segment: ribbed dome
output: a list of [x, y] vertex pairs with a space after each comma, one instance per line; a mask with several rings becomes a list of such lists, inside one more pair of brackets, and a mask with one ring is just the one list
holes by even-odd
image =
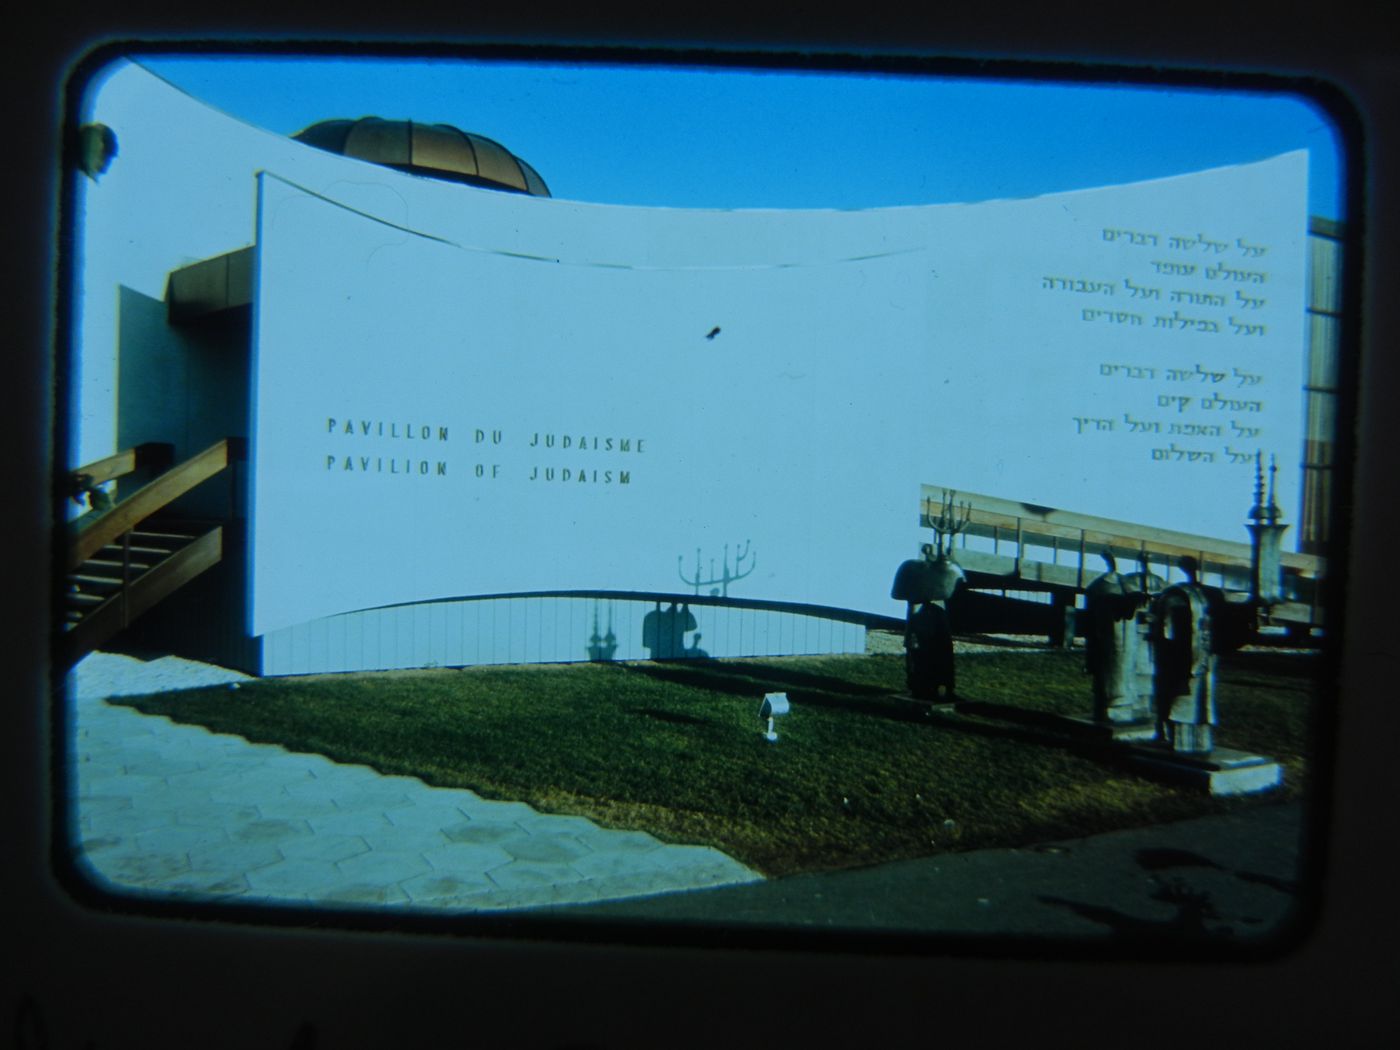
[[530, 165], [493, 140], [444, 124], [418, 124], [411, 121], [367, 117], [356, 120], [340, 119], [317, 122], [292, 136], [295, 140], [324, 150], [417, 174], [491, 188], [547, 197], [551, 195], [544, 181]]

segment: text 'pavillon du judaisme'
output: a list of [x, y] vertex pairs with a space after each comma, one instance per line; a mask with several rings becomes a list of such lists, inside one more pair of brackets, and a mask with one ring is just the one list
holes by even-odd
[[[631, 436], [535, 431], [508, 432], [502, 429], [460, 428], [408, 421], [326, 417], [324, 434], [333, 442], [323, 458], [324, 470], [342, 475], [384, 474], [414, 478], [465, 477], [470, 480], [493, 481], [508, 478], [543, 483], [584, 485], [631, 485], [634, 457], [647, 453], [646, 438]], [[462, 443], [458, 435], [464, 435], [472, 458], [465, 466], [446, 455]], [[522, 450], [531, 461], [519, 465], [500, 462], [496, 457], [515, 459]]]

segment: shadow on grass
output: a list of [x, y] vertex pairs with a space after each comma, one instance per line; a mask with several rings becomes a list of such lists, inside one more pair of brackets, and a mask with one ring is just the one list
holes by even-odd
[[779, 668], [764, 664], [739, 666], [705, 661], [623, 665], [627, 671], [653, 680], [704, 691], [751, 698], [757, 706], [765, 692], [785, 691], [793, 705], [844, 711], [867, 717], [873, 716], [901, 722], [925, 722], [927, 718], [924, 710], [895, 699], [892, 690], [875, 686], [848, 683], [837, 677]]
[[746, 695], [752, 694], [758, 687], [770, 692], [785, 689], [801, 689], [858, 696], [882, 697], [889, 695], [889, 690], [880, 686], [852, 683], [836, 675], [823, 675], [756, 661], [737, 662], [704, 660], [685, 660], [647, 663], [630, 663], [622, 665], [628, 670], [661, 680], [692, 687]]
[[655, 708], [629, 708], [630, 713], [647, 717], [660, 721], [674, 724], [694, 726], [706, 726], [711, 724], [711, 720], [687, 714]]
[[1057, 737], [1068, 737], [1065, 720], [1060, 714], [1043, 711], [1039, 711], [1015, 705], [968, 699], [960, 701], [956, 708], [959, 714], [992, 719], [1024, 726]]

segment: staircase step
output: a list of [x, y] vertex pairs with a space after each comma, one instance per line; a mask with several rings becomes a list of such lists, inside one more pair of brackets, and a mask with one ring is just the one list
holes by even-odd
[[73, 584], [77, 584], [82, 590], [95, 589], [107, 591], [121, 588], [122, 582], [119, 576], [99, 575], [94, 575], [83, 573], [74, 573], [67, 576], [67, 580]]
[[[119, 577], [123, 564], [121, 560], [100, 559], [94, 558], [83, 563], [81, 568], [85, 570], [115, 570]], [[133, 561], [128, 565], [133, 577], [152, 568], [150, 563]]]
[[177, 546], [181, 546], [193, 540], [195, 536], [182, 533], [155, 531], [133, 530], [132, 537], [134, 541], [152, 541], [156, 545], [171, 543]]
[[65, 600], [71, 608], [84, 606], [91, 607], [99, 605], [107, 600], [106, 596], [76, 591], [68, 591], [65, 595]]
[[[151, 555], [159, 557], [166, 557], [173, 551], [169, 548], [133, 545], [128, 549], [132, 555]], [[124, 548], [119, 544], [110, 544], [100, 549], [102, 554], [110, 555], [121, 555]]]

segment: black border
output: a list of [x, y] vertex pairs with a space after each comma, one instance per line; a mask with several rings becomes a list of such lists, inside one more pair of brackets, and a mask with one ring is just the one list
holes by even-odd
[[[231, 901], [173, 900], [103, 888], [86, 878], [67, 843], [72, 801], [65, 794], [67, 764], [55, 749], [53, 826], [54, 870], [75, 898], [94, 906], [140, 914], [272, 925], [326, 923], [351, 929], [463, 935], [520, 936], [549, 940], [706, 947], [739, 943], [752, 949], [1035, 957], [1051, 954], [1063, 957], [1161, 962], [1164, 958], [1219, 962], [1270, 958], [1295, 946], [1317, 914], [1324, 849], [1305, 849], [1302, 903], [1283, 928], [1266, 937], [1210, 943], [1179, 939], [1074, 940], [1007, 933], [978, 937], [873, 931], [661, 923], [621, 920], [589, 922], [527, 912], [510, 915], [403, 912], [396, 908], [278, 907]], [[1125, 84], [1297, 94], [1312, 98], [1319, 84], [1259, 74], [1202, 76], [1188, 71], [1143, 71], [1119, 67], [990, 61], [924, 60], [892, 55], [864, 61], [849, 55], [806, 56], [610, 48], [553, 50], [502, 45], [468, 49], [407, 45], [268, 45], [248, 43], [233, 47], [204, 42], [188, 45], [112, 43], [85, 57], [68, 82], [65, 142], [75, 143], [81, 101], [92, 80], [114, 62], [147, 54], [350, 55], [357, 57], [441, 58], [749, 70], [758, 69], [969, 77], [1001, 80]], [[57, 405], [66, 405], [77, 354], [67, 322], [75, 276], [77, 166], [70, 157], [64, 167], [66, 209], [61, 221], [59, 348], [64, 367]], [[67, 496], [66, 457], [56, 456], [53, 486], [55, 572], [54, 607], [60, 607], [64, 551], [62, 505]], [[1315, 840], [1326, 819], [1329, 776], [1314, 774], [1304, 835]], [[69, 739], [68, 706], [56, 690], [52, 708], [54, 741]], [[1329, 671], [1344, 628], [1330, 625], [1323, 650]], [[54, 447], [65, 451], [68, 417], [59, 407], [54, 428]], [[1329, 737], [1330, 719], [1318, 717], [1314, 731]], [[1343, 595], [1329, 595], [1325, 609], [1343, 608]], [[51, 666], [57, 666], [61, 635], [56, 633]], [[1343, 488], [1336, 486], [1333, 506], [1343, 503]], [[1333, 752], [1319, 747], [1323, 767]], [[1324, 694], [1316, 709], [1332, 706]], [[1327, 581], [1336, 590], [1337, 575]]]
[[[928, 40], [962, 41], [943, 51], [958, 70], [954, 75], [1005, 69], [1003, 63], [985, 60], [981, 54], [1015, 54], [1030, 58], [1030, 67], [1053, 79], [1094, 78], [1109, 71], [1126, 83], [1181, 83], [1190, 78], [1192, 86], [1202, 86], [1201, 77], [1210, 82], [1206, 85], [1235, 87], [1278, 82], [1262, 70], [1281, 69], [1286, 73], [1300, 73], [1315, 92], [1312, 98], [1331, 114], [1350, 151], [1347, 225], [1350, 232], [1345, 259], [1346, 271], [1353, 278], [1346, 283], [1338, 420], [1360, 419], [1359, 410], [1376, 407], [1376, 399], [1387, 397], [1394, 385], [1382, 385], [1377, 393], [1375, 383], [1393, 379], [1392, 365], [1382, 365], [1374, 358], [1364, 361], [1360, 357], [1362, 326], [1359, 309], [1363, 302], [1362, 263], [1381, 259], [1383, 277], [1394, 277], [1390, 257], [1382, 248], [1381, 229], [1388, 231], [1394, 224], [1393, 216], [1384, 206], [1379, 221], [1373, 220], [1364, 209], [1363, 190], [1380, 188], [1383, 205], [1389, 205], [1393, 183], [1385, 176], [1389, 169], [1377, 166], [1374, 154], [1379, 152], [1384, 162], [1399, 144], [1385, 102], [1396, 98], [1396, 83], [1381, 70], [1365, 68], [1364, 57], [1389, 57], [1395, 50], [1385, 41], [1372, 40], [1366, 18], [1349, 17], [1345, 8], [1328, 13], [1326, 18], [1301, 24], [1264, 17], [1255, 40], [1247, 39], [1253, 25], [1240, 17], [1215, 13], [1215, 37], [1203, 44], [1183, 31], [1165, 26], [1141, 27], [1137, 32], [1087, 27], [1088, 19], [1061, 14], [1071, 28], [1088, 29], [1086, 42], [1072, 39], [1064, 29], [1036, 35], [1047, 28], [1033, 16], [1009, 34], [1008, 44], [978, 16], [955, 16], [950, 25], [937, 31], [919, 22], [914, 29], [914, 38], [924, 46], [908, 49], [928, 51]], [[1331, 632], [1346, 642], [1333, 646], [1328, 655], [1327, 680], [1346, 684], [1337, 696], [1341, 718], [1326, 720], [1326, 744], [1346, 740], [1348, 751], [1345, 759], [1319, 777], [1319, 783], [1338, 784], [1337, 773], [1351, 769], [1355, 757], [1359, 771], [1338, 792], [1349, 804], [1364, 803], [1358, 812], [1338, 808], [1336, 825], [1318, 834], [1318, 840], [1339, 843], [1343, 849], [1334, 848], [1329, 862], [1309, 851], [1313, 875], [1324, 888], [1330, 889], [1315, 918], [1321, 923], [1308, 937], [1293, 945], [1292, 957], [1306, 956], [1301, 967], [1324, 985], [1334, 966], [1357, 978], [1338, 1003], [1319, 1008], [1320, 1023], [1329, 1029], [1358, 1036], [1363, 1030], [1380, 1033], [1386, 1026], [1381, 1021], [1394, 1013], [1383, 994], [1363, 1004], [1361, 990], [1379, 991], [1374, 977], [1368, 978], [1350, 965], [1361, 960], [1357, 956], [1395, 960], [1395, 948], [1379, 949], [1394, 926], [1395, 907], [1384, 894], [1374, 894], [1367, 901], [1339, 895], [1339, 886], [1370, 887], [1374, 891], [1384, 884], [1371, 873], [1383, 861], [1384, 842], [1369, 841], [1369, 856], [1360, 858], [1344, 849], [1362, 843], [1356, 821], [1377, 817], [1383, 812], [1378, 803], [1388, 794], [1389, 782], [1383, 771], [1389, 764], [1378, 758], [1376, 745], [1400, 738], [1383, 730], [1394, 727], [1394, 715], [1378, 711], [1372, 689], [1385, 687], [1377, 675], [1375, 658], [1394, 654], [1393, 643], [1373, 629], [1357, 632], [1358, 639], [1339, 622]], [[1142, 1046], [1164, 1044], [1172, 1032], [1181, 1035], [1182, 1024], [1169, 1021], [1159, 1012], [1162, 1006], [1171, 1011], [1174, 995], [1168, 991], [1168, 978], [1176, 978], [1203, 995], [1203, 1002], [1217, 1003], [1221, 997], [1210, 993], [1210, 984], [1215, 983], [1245, 1008], [1245, 1016], [1261, 1022], [1268, 1033], [1301, 1038], [1317, 1025], [1296, 1025], [1285, 1032], [1279, 1018], [1299, 1019], [1299, 1008], [1290, 1006], [1289, 997], [1305, 994], [1295, 965], [1292, 974], [1279, 972], [1277, 964], [1246, 978], [1230, 965], [1209, 967], [1203, 980], [1199, 971], [1180, 971], [1171, 965], [1184, 959], [1157, 958], [1146, 970], [1126, 969], [1127, 979], [1155, 987], [1156, 995], [1129, 994], [1117, 1003], [1107, 1002], [1085, 984], [1083, 1001], [1075, 1002], [1071, 997], [1053, 1001], [1035, 992], [1032, 982], [1053, 984], [1066, 994], [1065, 982], [1053, 980], [1039, 945], [1029, 944], [1024, 955], [1018, 955], [1028, 966], [1001, 967], [1001, 974], [1011, 973], [1017, 993], [1034, 1003], [1039, 1013], [1031, 1017], [1024, 1007], [1012, 1007], [1010, 1017], [983, 1016], [984, 1030], [1008, 1029], [1018, 1016], [1025, 1032], [1037, 1029], [1050, 1036], [1069, 1034], [1070, 1019], [1081, 1008], [1106, 1023], [1111, 1019], [1138, 1020]], [[1379, 466], [1373, 458], [1381, 453], [1375, 417], [1364, 420], [1369, 429], [1361, 435], [1342, 425], [1337, 435], [1333, 535], [1341, 538], [1328, 553], [1333, 565], [1347, 565], [1355, 547], [1347, 537], [1355, 527], [1357, 544], [1365, 555], [1374, 555], [1395, 519], [1386, 514], [1393, 496], [1390, 486], [1378, 484], [1378, 478], [1390, 478], [1384, 458]], [[874, 958], [858, 966], [858, 959], [848, 959], [849, 965], [861, 971], [856, 987], [868, 1005], [891, 1002], [876, 973], [889, 977], [891, 988], [912, 991], [917, 973], [938, 973], [946, 981], [941, 993], [932, 997], [949, 1005], [950, 992], [962, 989], [972, 1004], [991, 1002], [967, 979], [928, 959], [925, 966], [889, 966]], [[110, 965], [142, 942], [175, 937], [173, 926], [136, 920], [119, 923], [120, 929], [95, 920], [94, 915], [73, 914], [29, 879], [30, 890], [38, 888], [41, 912], [62, 917], [59, 925], [91, 942], [100, 926], [105, 934], [116, 932], [113, 949], [99, 956]], [[751, 946], [723, 939], [706, 960], [675, 948], [655, 953], [622, 953], [633, 976], [642, 976], [647, 956], [665, 973], [690, 977], [718, 975], [716, 964], [736, 965], [750, 976], [764, 967], [755, 967], [744, 950]], [[867, 27], [855, 12], [838, 19], [834, 39], [843, 46], [852, 40], [874, 42], [862, 60], [898, 65], [923, 59], [891, 58], [886, 52], [902, 37], [903, 27], [877, 20]], [[596, 952], [580, 944], [552, 952], [517, 951], [511, 945], [491, 946], [488, 957], [518, 971], [522, 959], [544, 964], [546, 972], [556, 974], [548, 983], [556, 990], [561, 987], [560, 973], [598, 957]], [[720, 47], [723, 65], [742, 61], [747, 48], [733, 43], [741, 34], [725, 29], [662, 29], [667, 40], [700, 38], [705, 45], [694, 52], [713, 60]], [[823, 964], [823, 957], [811, 955], [809, 945], [783, 959], [792, 973], [807, 973], [836, 1000], [850, 1003], [849, 996], [836, 993], [833, 977], [841, 968]], [[322, 943], [341, 943], [360, 958], [367, 956], [352, 936], [349, 941], [323, 937], [320, 931], [303, 930], [286, 945], [299, 954], [327, 960], [332, 949]], [[805, 40], [816, 37], [815, 51], [799, 53], [795, 64], [816, 64], [837, 61], [831, 57], [830, 36], [823, 45], [821, 24], [806, 23], [801, 31]], [[247, 944], [234, 930], [225, 935], [194, 939], [204, 970], [212, 953], [223, 949], [241, 950]], [[20, 389], [45, 389], [45, 382], [29, 385], [33, 379], [43, 379], [45, 364], [41, 352], [38, 359], [16, 362], [15, 382]], [[1366, 322], [1373, 333], [1376, 328], [1388, 333], [1395, 331], [1393, 307], [1372, 294], [1367, 303], [1373, 308]], [[1117, 979], [1112, 967], [1091, 967], [1087, 972], [1066, 958], [1063, 965], [1081, 979], [1098, 979], [1124, 993], [1124, 981]], [[1373, 627], [1388, 623], [1372, 587], [1366, 587], [1360, 604], [1364, 619], [1357, 623]], [[769, 30], [765, 39], [761, 20], [757, 29], [743, 31], [743, 45], [777, 40], [792, 49], [796, 33]], [[390, 958], [402, 957], [389, 940], [371, 940], [369, 958], [380, 957], [373, 965], [387, 972]], [[29, 248], [30, 266], [33, 258], [48, 257], [42, 232], [36, 237], [31, 220], [20, 239], [20, 246]], [[35, 464], [21, 462], [15, 470], [15, 484], [6, 488], [25, 493], [36, 478]], [[1345, 597], [1341, 572], [1329, 580], [1328, 609], [1343, 610]], [[278, 45], [303, 50], [305, 45], [285, 42], [285, 34], [296, 35], [295, 13], [279, 22], [275, 15], [259, 14], [251, 21], [293, 26], [284, 32], [284, 43]], [[23, 514], [13, 531], [22, 541], [41, 539], [34, 517]], [[40, 681], [43, 669], [20, 659], [20, 692]], [[38, 987], [40, 1004], [61, 992], [52, 976], [25, 985]], [[572, 26], [562, 34], [577, 46], [578, 39], [595, 39], [606, 31]], [[529, 40], [543, 35], [534, 29], [522, 29], [518, 22], [501, 34], [500, 39]], [[788, 1025], [759, 1027], [771, 1036], [778, 1031], [816, 1031], [789, 1015]], [[45, 190], [51, 183], [41, 175], [29, 188], [38, 188], [39, 226], [43, 226]], [[561, 1031], [610, 1033], [615, 1042], [621, 1030], [595, 1024], [563, 1029]], [[64, 315], [61, 294], [56, 315], [44, 311], [36, 325], [41, 333]], [[1159, 1010], [1130, 1015], [1123, 1007], [1156, 1001]], [[1215, 1013], [1207, 1028], [1240, 1030]], [[130, 15], [128, 25], [147, 25], [152, 16], [143, 11]], [[157, 26], [173, 27], [179, 24], [169, 13], [153, 16]], [[32, 791], [36, 781], [10, 776], [15, 782], [8, 787]], [[1096, 52], [1127, 58], [1132, 65], [1100, 61]], [[1374, 936], [1368, 954], [1365, 944], [1353, 939], [1364, 929]], [[499, 55], [521, 49], [532, 52], [533, 44], [512, 45], [507, 49], [493, 49]], [[56, 408], [52, 401], [41, 402], [41, 413], [51, 419]], [[42, 740], [45, 734], [23, 736], [30, 719], [20, 719], [21, 738]], [[33, 630], [16, 632], [9, 642], [35, 638]], [[920, 1012], [917, 1008], [894, 1011], [913, 1022]], [[58, 758], [61, 736], [50, 736], [51, 754]], [[20, 997], [15, 1030], [19, 1031], [25, 1003], [31, 1000]], [[700, 1000], [696, 989], [680, 997], [682, 1004]], [[1232, 75], [1210, 72], [1219, 63], [1238, 72]], [[1352, 518], [1352, 505], [1359, 502], [1367, 513]], [[231, 1017], [235, 1006], [231, 996], [213, 1002], [225, 1002]], [[279, 939], [272, 930], [262, 931], [270, 945]], [[1365, 918], [1357, 914], [1357, 905], [1370, 906]], [[419, 34], [407, 26], [400, 35], [410, 38]], [[41, 79], [40, 92], [52, 90], [52, 83]], [[887, 956], [889, 944], [876, 945], [875, 951]], [[632, 39], [629, 32], [614, 33], [613, 39]], [[26, 332], [34, 328], [35, 318], [28, 314]], [[296, 996], [283, 995], [280, 1002], [296, 1003]], [[59, 971], [48, 955], [49, 975]], [[31, 949], [35, 942], [31, 933], [23, 943]], [[211, 42], [212, 48], [226, 49], [224, 41]], [[775, 951], [792, 953], [789, 946], [775, 946]], [[1079, 66], [1065, 66], [1059, 60], [1082, 62]], [[830, 1035], [843, 1030], [840, 1023], [827, 1031]], [[53, 142], [52, 129], [39, 140]], [[1096, 1041], [1086, 1030], [1075, 1034], [1087, 1036], [1086, 1042]], [[441, 954], [421, 948], [425, 958]], [[615, 53], [636, 55], [630, 47]], [[267, 1001], [279, 1000], [275, 993], [265, 995]], [[1049, 50], [1057, 52], [1050, 61], [1044, 57]], [[63, 458], [55, 454], [50, 463], [61, 463]], [[33, 764], [19, 762], [20, 772]], [[582, 999], [565, 997], [576, 1006]], [[758, 51], [765, 59], [773, 57], [766, 51]], [[1378, 349], [1373, 334], [1370, 350]], [[1360, 494], [1352, 484], [1360, 479]], [[973, 968], [980, 975], [988, 972], [980, 967]], [[61, 362], [51, 362], [50, 367], [61, 368]], [[70, 48], [74, 34], [66, 34]], [[1350, 100], [1359, 96], [1357, 109]], [[1368, 151], [1362, 152], [1362, 134]], [[1153, 64], [1164, 60], [1166, 69]], [[1348, 86], [1333, 86], [1331, 79]], [[657, 981], [642, 981], [656, 988]], [[738, 1012], [753, 1017], [753, 1010]], [[1153, 1017], [1154, 1022], [1143, 1023], [1144, 1018]], [[491, 1030], [505, 1032], [505, 1025]], [[291, 1027], [275, 1028], [290, 1033]]]

